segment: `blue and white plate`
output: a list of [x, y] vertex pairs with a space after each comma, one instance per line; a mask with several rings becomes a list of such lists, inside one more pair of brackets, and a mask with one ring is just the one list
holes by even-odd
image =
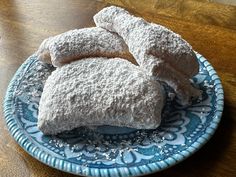
[[87, 176], [110, 176], [114, 177], [119, 176], [137, 176], [156, 172], [167, 168], [174, 165], [187, 158], [201, 147], [208, 141], [215, 131], [220, 121], [223, 109], [224, 102], [222, 85], [219, 78], [213, 68], [205, 58], [198, 54], [197, 55], [200, 65], [200, 72], [193, 80], [194, 84], [201, 89], [203, 93], [201, 98], [188, 107], [182, 107], [174, 102], [167, 102], [163, 116], [164, 118], [160, 127], [154, 130], [137, 130], [124, 128], [104, 127], [93, 129], [82, 128], [55, 136], [45, 136], [37, 129], [37, 122], [38, 106], [44, 83], [46, 79], [53, 69], [51, 65], [44, 64], [38, 61], [35, 55], [28, 58], [18, 70], [9, 85], [4, 104], [4, 112], [7, 125], [12, 135], [22, 148], [35, 158], [48, 165], [55, 168], [67, 172]]

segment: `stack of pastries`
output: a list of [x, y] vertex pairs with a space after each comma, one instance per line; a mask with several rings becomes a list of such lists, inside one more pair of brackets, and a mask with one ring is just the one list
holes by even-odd
[[50, 63], [56, 67], [56, 68], [48, 78], [45, 84], [39, 105], [38, 124], [39, 129], [45, 134], [56, 134], [82, 126], [96, 126], [107, 125], [140, 129], [155, 129], [160, 125], [162, 109], [165, 104], [165, 93], [162, 84], [166, 84], [174, 90], [176, 97], [182, 105], [189, 105], [193, 99], [200, 95], [200, 91], [191, 85], [190, 79], [198, 73], [199, 65], [196, 56], [191, 47], [181, 36], [166, 28], [160, 25], [150, 23], [141, 18], [133, 16], [129, 12], [119, 7], [111, 6], [103, 9], [94, 16], [96, 27], [79, 29], [72, 30], [44, 40], [36, 53], [40, 61]]

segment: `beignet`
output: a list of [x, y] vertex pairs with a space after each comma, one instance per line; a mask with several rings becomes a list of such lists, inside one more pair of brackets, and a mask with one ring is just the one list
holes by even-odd
[[164, 95], [162, 87], [156, 79], [152, 76], [147, 75], [146, 72], [139, 67], [124, 59], [118, 58], [111, 59], [103, 58], [88, 58], [73, 62], [56, 69], [48, 78], [45, 84], [43, 92], [40, 100], [38, 118], [38, 128], [45, 134], [57, 134], [63, 131], [73, 129], [82, 126], [94, 126], [107, 125], [133, 128], [140, 129], [153, 129], [158, 127], [161, 121], [161, 114], [164, 102]]

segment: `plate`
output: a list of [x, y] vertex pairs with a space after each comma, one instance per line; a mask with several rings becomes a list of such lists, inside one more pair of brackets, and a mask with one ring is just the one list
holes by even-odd
[[199, 149], [208, 141], [215, 131], [220, 121], [223, 109], [224, 98], [222, 86], [220, 80], [215, 71], [208, 61], [201, 54], [196, 53], [200, 66], [199, 74], [193, 78], [193, 82], [198, 88], [202, 90], [202, 97], [194, 101], [192, 105], [188, 107], [182, 107], [176, 102], [167, 100], [163, 113], [164, 118], [159, 128], [154, 130], [137, 130], [125, 128], [117, 128], [108, 126], [96, 128], [81, 128], [55, 136], [45, 136], [38, 130], [37, 125], [38, 106], [45, 80], [49, 76], [53, 69], [52, 65], [42, 63], [37, 60], [37, 56], [33, 55], [28, 58], [17, 71], [10, 83], [7, 91], [4, 103], [4, 110], [6, 123], [10, 132], [19, 145], [27, 152], [35, 158], [44, 163], [50, 166], [63, 171], [84, 176], [100, 176], [104, 177], [109, 176], [138, 176], [163, 170], [180, 162], [188, 157]]

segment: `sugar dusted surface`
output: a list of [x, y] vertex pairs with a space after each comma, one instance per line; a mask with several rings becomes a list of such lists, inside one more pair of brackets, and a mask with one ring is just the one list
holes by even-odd
[[121, 37], [115, 33], [110, 32], [105, 29], [98, 27], [94, 27], [90, 28], [86, 28], [71, 30], [53, 37], [51, 37], [43, 41], [43, 42], [39, 48], [37, 53], [41, 61], [47, 62], [51, 60], [52, 64], [56, 67], [58, 67], [75, 60], [88, 57], [125, 57], [132, 58], [129, 53], [127, 46]]
[[60, 132], [82, 126], [88, 126], [109, 125], [142, 129], [150, 129], [157, 128], [160, 124], [164, 98], [163, 97], [163, 91], [158, 81], [153, 77], [148, 75], [139, 67], [134, 65], [126, 60], [118, 58], [113, 59], [101, 58], [90, 58], [77, 61], [56, 69], [49, 77], [45, 84], [39, 106], [38, 125], [39, 129], [46, 134], [56, 134]]
[[128, 46], [130, 52], [134, 57], [139, 65], [147, 71], [150, 75], [154, 75], [161, 81], [165, 82], [175, 90], [178, 97], [179, 97], [181, 104], [186, 105], [191, 103], [191, 98], [199, 96], [200, 92], [198, 90], [191, 86], [189, 79], [198, 73], [198, 68], [199, 68], [196, 56], [192, 50], [191, 46], [179, 35], [168, 29], [160, 25], [149, 23], [144, 20], [144, 19], [132, 16], [125, 10], [121, 8], [112, 6], [103, 9], [94, 16], [94, 20], [97, 26], [102, 27], [113, 32], [117, 32], [124, 40]]

